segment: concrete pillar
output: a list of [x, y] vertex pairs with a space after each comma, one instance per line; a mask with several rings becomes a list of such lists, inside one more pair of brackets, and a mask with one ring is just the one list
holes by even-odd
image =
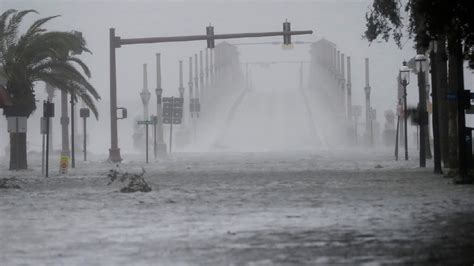
[[158, 52], [156, 55], [156, 87], [155, 91], [157, 99], [157, 116], [156, 135], [157, 145], [156, 150], [158, 155], [162, 155], [166, 154], [167, 150], [167, 146], [164, 142], [163, 131], [162, 105], [162, 91], [161, 69], [161, 56]]

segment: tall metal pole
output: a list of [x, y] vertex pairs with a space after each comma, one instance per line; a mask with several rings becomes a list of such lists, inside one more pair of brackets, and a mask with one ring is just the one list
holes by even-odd
[[371, 137], [370, 138], [370, 144], [373, 145], [373, 134], [371, 130], [372, 130], [372, 121], [370, 113], [371, 113], [370, 94], [371, 88], [369, 84], [369, 58], [365, 58], [365, 86], [364, 91], [365, 89], [366, 103], [366, 135]]
[[194, 61], [195, 73], [194, 77], [195, 93], [195, 98], [198, 99], [200, 95], [199, 88], [199, 81], [198, 64], [198, 56], [196, 53], [194, 56]]
[[299, 87], [302, 91], [303, 87], [303, 62], [300, 62], [299, 77]]
[[164, 142], [163, 126], [162, 107], [162, 92], [161, 65], [161, 57], [160, 53], [156, 53], [156, 87], [155, 91], [157, 99], [157, 122], [156, 129], [157, 147], [156, 149], [158, 154], [166, 154], [167, 148], [165, 143]]
[[111, 146], [109, 150], [109, 160], [113, 162], [118, 162], [122, 161], [120, 154], [120, 150], [118, 147], [118, 139], [117, 116], [117, 98], [116, 75], [116, 42], [115, 29], [111, 27], [109, 31], [110, 53], [110, 101], [111, 135]]
[[420, 167], [426, 167], [426, 149], [425, 145], [426, 145], [425, 139], [426, 135], [426, 125], [427, 120], [426, 113], [426, 99], [425, 78], [425, 74], [423, 69], [418, 70], [418, 76], [419, 98], [419, 108], [420, 134], [419, 141], [420, 148], [419, 152], [420, 156]]
[[86, 122], [86, 117], [83, 117], [83, 147], [84, 161], [87, 161], [87, 137], [86, 133], [87, 135]]
[[[53, 87], [48, 83], [46, 83], [46, 91], [48, 95], [48, 100], [49, 102], [53, 102], [54, 95], [55, 91], [55, 88]], [[52, 123], [50, 123], [49, 134], [49, 149], [52, 150], [53, 146], [53, 130]]]
[[214, 49], [210, 49], [210, 68], [209, 72], [210, 76], [210, 82], [212, 83], [214, 82], [213, 77], [215, 72], [215, 68], [213, 67], [215, 67], [214, 56]]
[[194, 116], [194, 109], [193, 111], [194, 105], [194, 101], [193, 82], [193, 60], [192, 56], [190, 57], [189, 58], [189, 78], [188, 82], [189, 92], [189, 103], [191, 118]]
[[405, 160], [408, 160], [408, 142], [407, 123], [408, 116], [407, 113], [407, 85], [408, 85], [406, 80], [403, 80], [402, 83], [404, 91], [403, 99], [404, 101], [403, 105], [404, 111], [404, 137], [405, 155]]
[[205, 51], [205, 84], [206, 88], [209, 88], [210, 84], [209, 75], [209, 48], [206, 48]]
[[[340, 56], [340, 62], [341, 84], [341, 95], [342, 105], [341, 109], [344, 111], [345, 103], [345, 58], [343, 53], [341, 53]], [[345, 114], [348, 112], [344, 112], [342, 112]], [[348, 119], [350, 119], [349, 116]]]
[[346, 83], [347, 89], [347, 99], [346, 101], [347, 115], [349, 119], [352, 119], [352, 107], [351, 84], [351, 57], [349, 56], [347, 56], [347, 85]]
[[74, 168], [75, 168], [75, 109], [74, 98], [72, 94], [71, 95], [71, 102], [70, 100], [71, 106], [71, 148], [71, 167]]
[[178, 90], [180, 97], [180, 98], [184, 98], [184, 94], [183, 77], [183, 62], [181, 59], [179, 62], [179, 86]]
[[200, 66], [199, 64], [200, 72], [200, 98], [203, 99], [204, 99], [204, 76], [203, 59], [203, 52], [201, 51], [199, 52], [200, 60]]

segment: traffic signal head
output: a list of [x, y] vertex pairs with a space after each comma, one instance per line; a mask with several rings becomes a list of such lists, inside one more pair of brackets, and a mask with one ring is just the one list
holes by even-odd
[[285, 21], [283, 24], [283, 41], [284, 45], [291, 45], [291, 35], [289, 34], [291, 30], [290, 22]]
[[213, 26], [207, 26], [206, 29], [206, 35], [208, 36], [207, 43], [207, 48], [211, 49], [214, 48], [215, 48], [215, 43], [213, 38], [214, 34], [214, 31]]

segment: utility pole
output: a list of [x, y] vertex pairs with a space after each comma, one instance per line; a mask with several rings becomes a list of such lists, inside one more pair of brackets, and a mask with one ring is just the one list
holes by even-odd
[[61, 90], [61, 118], [60, 118], [62, 133], [62, 139], [61, 160], [66, 162], [65, 163], [65, 168], [61, 167], [60, 170], [63, 174], [67, 173], [67, 166], [69, 159], [70, 155], [69, 144], [69, 122], [68, 111], [67, 94], [65, 91]]
[[157, 145], [155, 154], [164, 155], [167, 151], [167, 147], [164, 141], [163, 132], [163, 128], [162, 105], [162, 95], [163, 89], [162, 91], [161, 72], [161, 57], [160, 53], [156, 53], [156, 87], [155, 91], [157, 99], [157, 116], [156, 133]]
[[371, 137], [370, 138], [370, 145], [373, 146], [373, 140], [372, 123], [371, 114], [369, 114], [373, 111], [371, 110], [370, 97], [371, 88], [369, 84], [369, 58], [365, 58], [365, 85], [364, 89], [366, 98], [366, 135]]

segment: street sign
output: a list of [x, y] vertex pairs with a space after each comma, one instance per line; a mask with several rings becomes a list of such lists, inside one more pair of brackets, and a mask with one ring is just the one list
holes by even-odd
[[147, 125], [152, 125], [156, 122], [152, 120], [144, 120], [142, 121], [137, 121], [137, 124], [140, 125], [144, 125], [149, 124]]
[[352, 108], [352, 112], [353, 116], [354, 116], [358, 117], [362, 115], [362, 106], [358, 105], [353, 105]]
[[163, 124], [182, 124], [184, 98], [166, 97], [162, 98], [163, 110], [162, 114], [163, 120]]

